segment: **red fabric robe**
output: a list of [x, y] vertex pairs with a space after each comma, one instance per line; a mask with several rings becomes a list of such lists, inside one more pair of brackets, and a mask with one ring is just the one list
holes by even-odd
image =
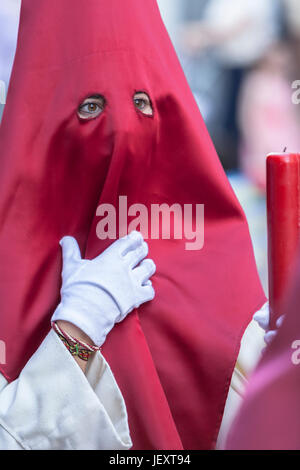
[[[92, 258], [104, 249], [112, 240], [101, 241], [96, 235], [97, 207], [104, 202], [118, 206], [119, 195], [127, 195], [128, 204], [141, 203], [150, 209], [153, 203], [205, 205], [205, 241], [202, 250], [186, 251], [186, 239], [149, 239], [150, 254], [158, 268], [153, 280], [156, 296], [154, 300], [135, 311], [113, 329], [103, 348], [125, 398], [134, 449], [206, 449], [214, 447], [242, 334], [252, 315], [265, 301], [257, 272], [245, 217], [224, 173], [162, 21], [155, 0], [23, 0], [17, 50], [0, 133], [1, 162], [0, 187], [0, 333], [7, 346], [7, 362], [0, 370], [10, 380], [14, 379], [50, 329], [49, 320], [59, 300], [61, 257], [58, 242], [63, 235], [73, 235], [78, 240], [84, 257]], [[86, 122], [78, 120], [77, 109], [85, 98], [96, 93], [103, 95], [108, 103], [99, 118]], [[136, 91], [144, 91], [150, 96], [154, 111], [152, 118], [144, 115], [133, 106], [133, 96]]]

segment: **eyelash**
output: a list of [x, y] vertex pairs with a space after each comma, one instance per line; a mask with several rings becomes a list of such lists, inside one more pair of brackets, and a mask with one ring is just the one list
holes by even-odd
[[[81, 111], [85, 112], [89, 114], [93, 114], [91, 113], [96, 112], [100, 109], [104, 110], [104, 106], [100, 106], [98, 103], [90, 102], [88, 103], [83, 104], [79, 107], [79, 111]], [[90, 105], [91, 104], [96, 105], [98, 109], [95, 111], [88, 111], [84, 110], [84, 108]]]
[[[143, 102], [143, 106], [142, 108], [137, 105], [135, 105], [136, 110], [144, 115], [145, 117], [152, 118], [154, 114], [154, 110], [153, 106], [152, 101], [149, 96], [147, 92], [140, 90], [136, 90], [134, 96], [141, 94], [142, 95], [146, 95], [146, 97], [144, 99], [143, 97], [139, 98], [133, 98], [134, 104], [136, 100], [144, 101]], [[149, 113], [147, 113], [143, 111], [145, 107], [149, 107], [148, 106], [151, 108], [151, 112]]]
[[[85, 117], [78, 115], [82, 119], [90, 119], [97, 118], [101, 114], [105, 107], [106, 102], [103, 97], [103, 103], [100, 104], [94, 101], [90, 98], [92, 100], [87, 102], [80, 105], [78, 109], [78, 113], [86, 114]], [[153, 116], [153, 108], [152, 103], [149, 97], [145, 98], [142, 97], [133, 99], [136, 109], [142, 113], [146, 116]], [[94, 111], [90, 111], [86, 109], [89, 105], [93, 105], [97, 107]], [[144, 113], [143, 110], [148, 106], [152, 109], [152, 113]], [[147, 94], [144, 92], [136, 92], [135, 95], [138, 94]]]

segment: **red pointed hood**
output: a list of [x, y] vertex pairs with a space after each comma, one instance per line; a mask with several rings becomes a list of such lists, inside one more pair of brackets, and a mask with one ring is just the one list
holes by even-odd
[[[0, 221], [0, 333], [7, 346], [7, 362], [1, 370], [9, 380], [14, 379], [50, 329], [49, 319], [59, 300], [61, 257], [58, 241], [63, 235], [73, 235], [78, 240], [84, 257], [94, 257], [109, 244], [97, 237], [97, 207], [103, 203], [113, 204], [118, 210], [118, 196], [127, 196], [128, 205], [141, 202], [150, 210], [153, 203], [205, 205], [205, 242], [202, 250], [186, 250], [186, 240], [149, 239], [150, 255], [158, 266], [153, 281], [157, 298], [131, 314], [111, 332], [103, 349], [125, 398], [134, 447], [141, 449], [209, 448], [214, 445], [221, 419], [231, 375], [238, 352], [241, 335], [253, 313], [265, 300], [258, 278], [246, 221], [223, 171], [161, 19], [155, 0], [23, 0], [17, 49], [1, 130]], [[77, 117], [77, 108], [85, 98], [96, 93], [103, 95], [107, 103], [104, 112], [96, 119], [83, 123]], [[134, 108], [132, 98], [136, 91], [146, 91], [152, 100], [154, 116], [145, 116]]]

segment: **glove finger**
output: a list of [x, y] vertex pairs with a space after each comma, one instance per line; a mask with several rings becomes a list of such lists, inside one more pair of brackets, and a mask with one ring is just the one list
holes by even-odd
[[133, 272], [139, 284], [143, 284], [155, 273], [156, 269], [155, 263], [150, 259], [146, 259], [142, 261], [138, 267], [134, 268]]
[[268, 328], [270, 320], [269, 303], [266, 303], [262, 308], [262, 309], [258, 311], [254, 314], [253, 318], [259, 325], [262, 328], [266, 331]]
[[279, 328], [281, 327], [284, 320], [285, 315], [283, 315], [279, 317], [276, 322], [276, 327]]
[[126, 263], [132, 268], [133, 268], [139, 264], [148, 254], [148, 246], [146, 242], [144, 242], [132, 251], [130, 251], [126, 254], [124, 258]]
[[59, 242], [62, 249], [63, 262], [65, 263], [72, 259], [73, 260], [81, 260], [81, 256], [80, 249], [77, 242], [75, 238], [70, 236], [65, 236]]
[[140, 304], [147, 302], [154, 299], [155, 295], [154, 287], [147, 285], [140, 287], [140, 291], [141, 297], [140, 295], [141, 302]]
[[275, 337], [277, 335], [277, 331], [271, 330], [267, 332], [264, 336], [264, 340], [267, 345], [271, 343], [271, 342]]
[[143, 244], [143, 237], [141, 233], [136, 231], [134, 231], [129, 234], [115, 241], [107, 248], [94, 259], [95, 262], [103, 262], [103, 259], [109, 257], [117, 255], [118, 260], [120, 256], [125, 256]]
[[120, 239], [121, 245], [122, 246], [121, 250], [121, 254], [124, 256], [131, 251], [135, 250], [137, 247], [141, 246], [144, 241], [143, 237], [141, 233], [137, 231], [133, 231], [128, 235]]

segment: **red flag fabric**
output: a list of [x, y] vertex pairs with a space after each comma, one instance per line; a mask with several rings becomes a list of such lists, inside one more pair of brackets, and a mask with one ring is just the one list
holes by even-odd
[[[77, 238], [85, 258], [92, 258], [105, 249], [112, 240], [100, 240], [97, 231], [99, 204], [112, 204], [116, 209], [117, 220], [125, 215], [119, 208], [119, 196], [126, 196], [128, 206], [143, 204], [151, 215], [152, 204], [192, 205], [194, 214], [188, 214], [194, 230], [197, 224], [195, 204], [204, 204], [204, 246], [200, 249], [186, 249], [186, 239], [173, 236], [163, 239], [161, 226], [158, 239], [149, 238], [150, 255], [157, 265], [157, 272], [153, 279], [156, 295], [154, 300], [135, 311], [113, 329], [103, 348], [103, 353], [109, 362], [126, 401], [134, 449], [206, 449], [214, 447], [242, 334], [252, 315], [265, 301], [257, 272], [245, 217], [224, 173], [162, 21], [155, 0], [23, 0], [17, 49], [1, 130], [0, 219], [0, 333], [7, 346], [7, 362], [0, 370], [10, 380], [14, 379], [48, 332], [50, 317], [59, 300], [61, 257], [58, 241], [66, 234]], [[97, 93], [105, 98], [106, 107], [97, 119], [85, 121], [78, 120], [77, 109], [84, 99]], [[152, 101], [153, 116], [146, 116], [134, 107], [133, 96], [138, 90], [147, 93]]]
[[300, 450], [300, 408], [299, 404], [300, 384], [300, 322], [299, 307], [300, 261], [292, 281], [281, 307], [285, 315], [284, 321], [272, 343], [267, 348], [256, 370], [250, 380], [243, 404], [234, 422], [228, 437], [226, 448], [231, 449], [244, 450]]

